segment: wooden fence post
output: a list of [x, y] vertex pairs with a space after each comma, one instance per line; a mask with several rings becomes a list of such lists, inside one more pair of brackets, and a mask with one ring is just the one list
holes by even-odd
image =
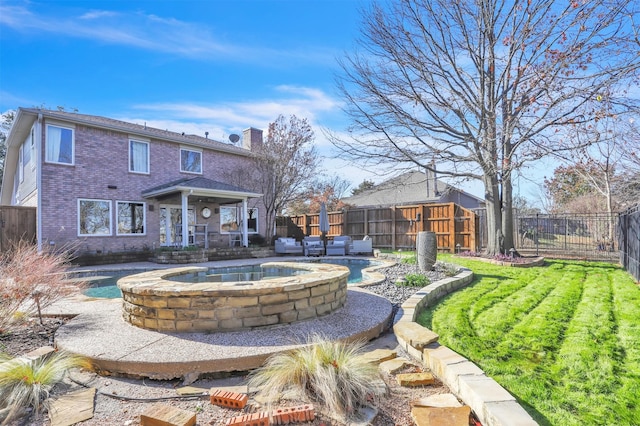
[[392, 250], [396, 251], [396, 206], [391, 207], [392, 221]]
[[368, 213], [368, 209], [366, 208], [365, 207], [363, 215], [364, 225], [364, 230], [363, 228], [364, 235], [368, 235], [369, 233]]
[[455, 254], [455, 249], [456, 241], [455, 243], [456, 232], [455, 225], [456, 227], [455, 214], [455, 203], [449, 203], [449, 247], [450, 253]]

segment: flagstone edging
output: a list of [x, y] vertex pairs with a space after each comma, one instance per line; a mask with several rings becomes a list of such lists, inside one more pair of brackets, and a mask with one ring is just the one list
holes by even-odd
[[455, 394], [467, 405], [470, 406], [484, 426], [531, 426], [538, 425], [509, 392], [488, 376], [476, 365], [464, 357], [437, 342], [438, 335], [425, 327], [419, 326], [416, 320], [420, 312], [448, 294], [466, 286], [473, 281], [473, 271], [462, 267], [461, 272], [455, 276], [437, 281], [421, 289], [403, 303], [395, 318], [394, 331], [398, 343], [410, 355], [419, 360]]

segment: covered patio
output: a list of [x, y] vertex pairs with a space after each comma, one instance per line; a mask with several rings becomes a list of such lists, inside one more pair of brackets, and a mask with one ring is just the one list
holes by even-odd
[[[248, 203], [250, 199], [258, 198], [263, 195], [240, 187], [202, 177], [196, 177], [172, 181], [143, 191], [142, 196], [147, 199], [155, 199], [160, 205], [160, 215], [159, 225], [161, 240], [161, 245], [186, 247], [203, 243], [204, 248], [208, 248], [211, 236], [217, 234], [229, 235], [229, 245], [237, 243], [243, 247], [248, 247], [249, 222], [250, 218]], [[233, 212], [234, 207], [236, 212], [234, 223], [224, 223], [223, 211]]]

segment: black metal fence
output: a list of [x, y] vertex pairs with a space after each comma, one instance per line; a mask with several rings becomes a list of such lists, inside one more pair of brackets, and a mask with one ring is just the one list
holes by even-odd
[[[618, 214], [609, 215], [605, 213], [595, 214], [550, 214], [520, 215], [514, 210], [514, 239], [515, 247], [522, 255], [539, 255], [554, 258], [597, 260], [618, 262], [618, 236], [619, 230], [616, 226], [618, 219]], [[482, 249], [487, 246], [486, 213], [483, 209], [475, 211], [479, 218], [479, 240]]]
[[620, 261], [624, 268], [638, 281], [640, 281], [640, 205], [629, 209], [619, 215], [617, 228], [618, 230], [618, 242], [620, 253]]

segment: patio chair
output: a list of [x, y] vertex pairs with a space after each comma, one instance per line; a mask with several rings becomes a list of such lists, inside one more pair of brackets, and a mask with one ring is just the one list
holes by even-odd
[[327, 255], [336, 255], [343, 256], [349, 253], [349, 249], [351, 242], [351, 238], [348, 236], [336, 236], [333, 240], [327, 244]]
[[352, 241], [351, 246], [349, 252], [351, 254], [372, 254], [373, 252], [372, 241], [369, 236], [365, 236], [362, 240], [356, 240]]
[[318, 236], [308, 236], [303, 239], [304, 253], [305, 256], [309, 256], [311, 255], [316, 256], [320, 255], [324, 253], [324, 248], [322, 239]]

